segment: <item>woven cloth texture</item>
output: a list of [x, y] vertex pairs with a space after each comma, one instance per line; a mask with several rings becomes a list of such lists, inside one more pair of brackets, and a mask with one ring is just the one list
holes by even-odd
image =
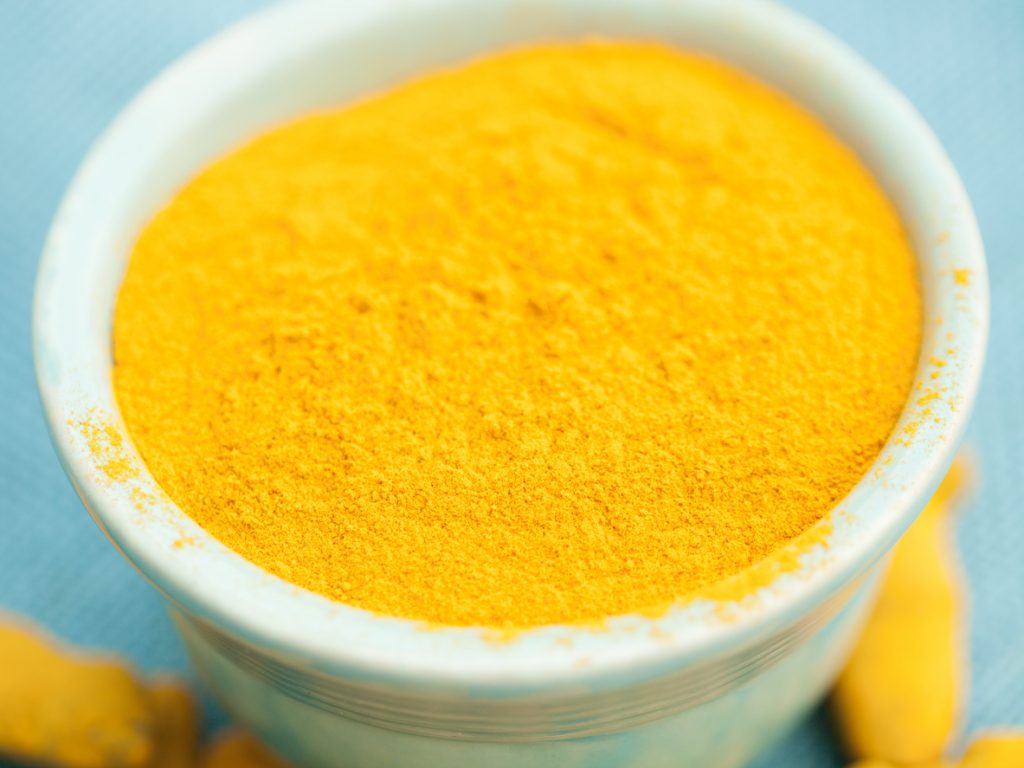
[[[30, 350], [30, 315], [35, 269], [46, 231], [65, 187], [92, 142], [130, 98], [163, 67], [198, 42], [265, 4], [260, 0], [2, 0], [0, 8], [0, 386], [0, 608], [29, 615], [75, 643], [121, 651], [145, 670], [174, 670], [189, 676], [186, 659], [157, 595], [105, 540], [81, 507], [52, 450], [36, 394]], [[992, 334], [984, 385], [968, 437], [982, 470], [979, 490], [959, 520], [958, 543], [970, 582], [971, 687], [966, 731], [990, 726], [1024, 724], [1024, 500], [1020, 488], [1024, 454], [1024, 268], [1024, 188], [1024, 3], [1017, 0], [858, 0], [792, 0], [791, 5], [846, 40], [908, 95], [944, 142], [973, 199], [986, 242], [992, 280]], [[842, 766], [826, 714], [820, 710], [754, 764], [756, 768]], [[207, 701], [207, 724], [212, 728], [223, 716]]]

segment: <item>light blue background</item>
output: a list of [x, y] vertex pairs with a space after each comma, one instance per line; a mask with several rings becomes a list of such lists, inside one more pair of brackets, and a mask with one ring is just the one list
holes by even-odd
[[[104, 539], [80, 506], [50, 447], [35, 391], [30, 350], [30, 307], [36, 263], [50, 219], [68, 181], [92, 141], [133, 94], [160, 69], [198, 41], [265, 3], [260, 0], [0, 0], [0, 403], [0, 607], [30, 615], [76, 643], [120, 650], [145, 669], [189, 672], [158, 597]], [[971, 676], [968, 730], [997, 725], [1024, 725], [1024, 458], [1024, 254], [1024, 3], [1020, 0], [854, 0], [793, 0], [792, 5], [848, 41], [910, 97], [946, 145], [973, 199], [987, 245], [992, 281], [992, 335], [985, 381], [969, 437], [983, 470], [980, 492], [960, 519], [959, 542], [971, 583]], [[841, 766], [825, 714], [819, 712], [755, 767]], [[210, 723], [221, 717], [208, 705]]]

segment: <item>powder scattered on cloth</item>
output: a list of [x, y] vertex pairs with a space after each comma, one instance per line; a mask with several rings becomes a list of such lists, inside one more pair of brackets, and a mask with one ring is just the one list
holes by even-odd
[[594, 42], [523, 49], [424, 77], [349, 107], [300, 119], [257, 138], [199, 173], [144, 229], [132, 254], [116, 307], [114, 383], [121, 412], [149, 470], [179, 507], [226, 545], [284, 579], [352, 606], [433, 623], [520, 628], [660, 609], [761, 561], [823, 518], [865, 473], [890, 434], [910, 389], [921, 335], [921, 301], [913, 254], [894, 208], [854, 154], [794, 103], [728, 66], [656, 45]]

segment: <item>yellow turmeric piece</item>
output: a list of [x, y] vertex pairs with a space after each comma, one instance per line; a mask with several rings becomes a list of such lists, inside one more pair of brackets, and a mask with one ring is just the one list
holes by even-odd
[[115, 660], [98, 657], [89, 657], [61, 648], [56, 642], [17, 622], [0, 621], [0, 756], [27, 763], [70, 768], [144, 768], [153, 756], [154, 719], [145, 691], [127, 666]]
[[866, 759], [853, 764], [851, 768], [1024, 768], [1024, 733], [1006, 732], [1004, 733], [988, 734], [975, 738], [964, 754], [960, 761], [932, 761], [911, 764], [897, 763], [886, 760]]
[[232, 728], [218, 735], [212, 745], [208, 747], [199, 763], [199, 768], [288, 768], [288, 765], [275, 756], [259, 742], [243, 731]]
[[959, 768], [1024, 768], [1024, 732], [1019, 731], [1015, 732], [1008, 731], [1003, 733], [992, 733], [977, 737], [966, 751]]
[[146, 694], [154, 722], [155, 743], [153, 756], [146, 768], [194, 768], [197, 761], [197, 747], [199, 728], [196, 706], [192, 693], [180, 682], [173, 679], [159, 679], [148, 684]]
[[822, 519], [865, 473], [891, 432], [911, 386], [920, 339], [921, 305], [914, 257], [894, 208], [853, 153], [793, 102], [726, 65], [652, 44], [595, 43], [542, 46], [508, 53], [422, 78], [344, 109], [310, 116], [266, 133], [207, 168], [146, 225], [134, 248], [116, 307], [114, 381], [120, 410], [147, 466], [172, 499], [211, 534], [258, 565], [300, 586], [374, 612], [445, 624], [518, 628], [660, 609], [761, 561]]
[[950, 512], [963, 487], [966, 470], [962, 459], [958, 459], [929, 504], [896, 546], [875, 608], [832, 695], [840, 731], [852, 756], [878, 759], [902, 766], [938, 762], [954, 733], [964, 688], [963, 653], [960, 646], [961, 592], [960, 575], [950, 544]]

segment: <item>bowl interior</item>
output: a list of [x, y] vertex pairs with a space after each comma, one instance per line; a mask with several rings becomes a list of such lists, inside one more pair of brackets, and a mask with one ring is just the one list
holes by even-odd
[[[754, 640], [804, 616], [863, 573], [910, 523], [950, 462], [977, 389], [987, 328], [987, 283], [980, 239], [964, 189], [937, 141], [906, 101], [843, 45], [788, 11], [757, 0], [682, 3], [663, 0], [413, 0], [387, 5], [365, 0], [337, 5], [311, 0], [274, 7], [228, 30], [170, 68], [136, 98], [93, 149], [69, 191], [53, 226], [38, 278], [35, 321], [37, 373], [51, 430], [65, 468], [97, 522], [140, 571], [180, 607], [263, 647], [327, 670], [365, 676], [392, 675], [515, 686], [540, 685], [557, 676], [663, 669]], [[428, 69], [451, 65], [480, 54], [533, 41], [592, 37], [655, 39], [728, 60], [792, 96], [824, 120], [872, 169], [902, 214], [919, 258], [926, 310], [926, 328], [919, 369], [920, 390], [913, 395], [889, 444], [869, 474], [826, 520], [828, 545], [803, 552], [801, 566], [728, 611], [708, 599], [682, 605], [661, 618], [619, 617], [600, 629], [548, 626], [496, 644], [483, 629], [425, 629], [411, 622], [377, 616], [328, 601], [269, 575], [214, 541], [161, 493], [128, 443], [124, 449], [141, 468], [139, 475], [116, 483], [104, 474], [80, 423], [101, 421], [124, 434], [110, 379], [112, 306], [133, 240], [146, 219], [208, 161], [260, 131], [302, 113], [342, 104]], [[936, 358], [946, 363], [933, 384]]]

